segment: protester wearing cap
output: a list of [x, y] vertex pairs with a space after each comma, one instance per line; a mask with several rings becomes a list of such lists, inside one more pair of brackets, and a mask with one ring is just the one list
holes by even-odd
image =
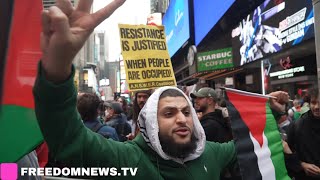
[[[216, 108], [219, 99], [217, 94], [215, 90], [211, 88], [207, 87], [205, 87], [200, 89], [196, 92], [189, 95], [195, 100], [195, 104], [194, 105], [197, 112], [202, 112], [202, 117], [200, 118], [200, 122], [205, 132], [207, 141], [221, 142], [227, 142], [231, 140], [232, 135], [230, 127], [228, 123], [224, 118], [221, 110]], [[240, 178], [240, 176], [236, 172], [234, 176], [232, 173], [232, 176], [236, 179]], [[226, 176], [225, 172], [221, 174], [221, 178]], [[228, 171], [229, 176], [231, 171], [227, 169], [224, 172]]]
[[107, 106], [105, 113], [105, 124], [114, 128], [115, 128], [119, 137], [119, 140], [122, 142], [127, 140], [127, 137], [125, 137], [131, 133], [131, 127], [128, 123], [127, 121], [127, 117], [122, 113], [123, 111], [123, 110], [120, 103], [113, 101], [111, 102], [109, 102], [105, 103], [106, 108]]
[[200, 122], [204, 129], [205, 130], [206, 138], [209, 141], [220, 142], [225, 142], [231, 139], [227, 139], [229, 132], [228, 124], [225, 121], [222, 114], [222, 110], [216, 109], [216, 105], [218, 101], [218, 96], [214, 89], [207, 87], [205, 87], [200, 89], [196, 92], [189, 95], [195, 100], [195, 104], [194, 104], [196, 111], [201, 112], [202, 112], [202, 116], [200, 120]]
[[212, 97], [215, 102], [218, 100], [218, 96], [214, 89], [208, 87], [204, 87], [204, 88], [199, 89], [197, 92], [193, 93], [190, 94], [191, 98], [197, 98], [197, 97], [201, 98], [208, 97]]

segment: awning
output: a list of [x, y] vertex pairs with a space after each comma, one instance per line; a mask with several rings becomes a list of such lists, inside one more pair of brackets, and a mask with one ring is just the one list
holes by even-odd
[[181, 80], [177, 81], [177, 84], [181, 84], [181, 83], [185, 84], [189, 83], [193, 81], [196, 81], [194, 80], [198, 78], [194, 78], [191, 74], [191, 76], [189, 76]]
[[230, 69], [225, 69], [212, 71], [206, 72], [199, 72], [192, 75], [193, 78], [203, 79], [206, 80], [210, 80], [225, 76], [226, 76], [239, 72], [243, 70], [243, 68], [232, 68]]

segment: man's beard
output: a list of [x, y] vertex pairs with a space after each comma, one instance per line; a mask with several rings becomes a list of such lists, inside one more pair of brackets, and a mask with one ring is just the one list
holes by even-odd
[[140, 109], [142, 109], [146, 102], [140, 102], [138, 105]]
[[196, 109], [196, 112], [206, 112], [208, 108], [208, 106], [206, 105], [202, 106], [198, 106], [200, 107]]
[[176, 143], [173, 138], [167, 135], [160, 135], [160, 132], [159, 134], [159, 138], [162, 149], [167, 155], [177, 158], [184, 158], [191, 154], [196, 150], [197, 146], [196, 141], [198, 140], [195, 135], [196, 134], [192, 133], [190, 142], [183, 144]]

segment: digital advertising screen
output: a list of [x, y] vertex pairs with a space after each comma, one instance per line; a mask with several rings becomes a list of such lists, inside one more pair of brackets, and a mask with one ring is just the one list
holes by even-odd
[[186, 41], [190, 38], [189, 23], [189, 11], [188, 0], [171, 0], [168, 8], [163, 18], [162, 23], [165, 28], [166, 39], [169, 53], [170, 57], [172, 57]]
[[198, 45], [208, 33], [215, 25], [236, 0], [194, 0], [194, 17], [195, 37], [195, 45]]
[[247, 63], [249, 63], [262, 58], [269, 54], [278, 52], [282, 50], [298, 44], [305, 40], [314, 37], [314, 18], [313, 13], [312, 0], [267, 0], [257, 8], [243, 20], [239, 24], [232, 32], [232, 44], [235, 66], [241, 66]]

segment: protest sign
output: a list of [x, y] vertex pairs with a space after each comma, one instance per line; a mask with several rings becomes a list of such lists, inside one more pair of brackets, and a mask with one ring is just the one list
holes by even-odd
[[119, 25], [120, 37], [121, 41], [122, 55], [124, 59], [125, 64], [126, 74], [128, 85], [129, 90], [134, 91], [146, 89], [150, 89], [165, 86], [176, 86], [176, 82], [170, 58], [168, 53], [164, 31], [164, 26], [132, 25]]

